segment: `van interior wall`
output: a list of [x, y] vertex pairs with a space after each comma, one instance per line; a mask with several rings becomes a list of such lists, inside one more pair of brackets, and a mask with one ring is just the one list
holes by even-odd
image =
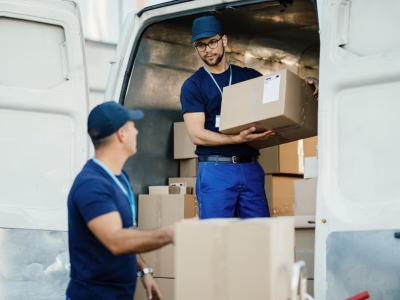
[[[181, 17], [157, 23], [148, 28], [141, 39], [124, 104], [128, 108], [142, 109], [145, 113], [145, 118], [136, 124], [139, 130], [138, 143], [138, 153], [128, 161], [125, 167], [130, 175], [136, 193], [148, 193], [148, 185], [166, 185], [168, 177], [179, 177], [179, 163], [173, 160], [173, 123], [183, 121], [180, 102], [180, 90], [184, 81], [199, 68], [203, 65], [193, 46], [189, 44], [191, 37], [191, 23], [197, 17], [212, 14], [207, 12], [199, 14]], [[276, 1], [224, 10], [212, 13], [220, 20], [228, 38], [228, 46], [226, 50], [230, 62], [237, 65], [251, 67], [265, 74], [286, 68], [303, 78], [310, 76], [318, 78], [320, 45], [316, 12], [311, 0], [296, 0], [282, 12], [283, 7]]]

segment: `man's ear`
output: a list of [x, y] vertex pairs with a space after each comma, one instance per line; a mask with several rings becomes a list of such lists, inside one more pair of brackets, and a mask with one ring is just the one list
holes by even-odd
[[225, 34], [222, 39], [224, 47], [225, 46], [226, 47], [228, 43], [228, 38]]
[[121, 142], [123, 142], [125, 139], [125, 131], [123, 127], [121, 127], [121, 129], [120, 127], [116, 133], [117, 139]]

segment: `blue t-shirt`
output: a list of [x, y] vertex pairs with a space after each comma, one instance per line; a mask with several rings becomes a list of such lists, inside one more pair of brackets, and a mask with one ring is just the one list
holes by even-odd
[[[135, 254], [129, 254], [116, 256], [102, 244], [90, 230], [86, 224], [95, 218], [111, 212], [118, 211], [122, 217], [123, 228], [130, 228], [133, 224], [131, 207], [127, 198], [120, 188], [106, 172], [101, 167], [90, 159], [76, 178], [69, 194], [68, 201], [69, 249], [71, 268], [71, 277], [67, 292], [67, 296], [73, 300], [101, 299], [108, 300], [113, 299], [132, 300], [135, 291], [137, 276], [137, 262]], [[123, 186], [127, 188], [122, 176], [117, 176]]]
[[[205, 129], [215, 132], [219, 132], [219, 128], [215, 126], [216, 124], [216, 117], [220, 115], [222, 99], [220, 91], [208, 72], [202, 67], [184, 82], [181, 91], [181, 97], [182, 113], [205, 112]], [[198, 145], [195, 152], [198, 156], [205, 155], [238, 156], [258, 156], [259, 152], [246, 144], [233, 144], [231, 145], [215, 146], [211, 147]], [[243, 68], [232, 64], [232, 84], [234, 84], [262, 76], [262, 74], [255, 70], [250, 68]], [[224, 87], [229, 85], [230, 73], [229, 67], [226, 71], [220, 74], [212, 74], [222, 91]]]

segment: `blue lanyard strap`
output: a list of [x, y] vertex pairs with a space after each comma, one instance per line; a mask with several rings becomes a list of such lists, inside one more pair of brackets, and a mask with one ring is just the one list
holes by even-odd
[[126, 196], [131, 207], [132, 212], [133, 224], [135, 227], [136, 225], [136, 215], [135, 204], [134, 195], [128, 179], [124, 173], [123, 172], [121, 173], [124, 180], [127, 186], [128, 190], [128, 192], [125, 188], [115, 175], [100, 161], [94, 157], [92, 159], [93, 163], [94, 162], [102, 168], [114, 181]]
[[[221, 94], [221, 98], [223, 95], [223, 93], [221, 89], [216, 81], [214, 77], [208, 69], [205, 66], [203, 67], [205, 70], [210, 76], [219, 90]], [[230, 71], [230, 75], [229, 86], [231, 85], [232, 81], [232, 69], [231, 65], [229, 61], [227, 61], [227, 62], [229, 66]]]

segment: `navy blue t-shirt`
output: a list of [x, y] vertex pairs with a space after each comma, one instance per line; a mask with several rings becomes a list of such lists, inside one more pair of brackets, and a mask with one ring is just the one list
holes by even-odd
[[[71, 277], [67, 292], [67, 296], [73, 300], [101, 299], [108, 300], [113, 299], [132, 300], [135, 291], [137, 276], [137, 262], [135, 254], [129, 254], [116, 256], [103, 245], [90, 230], [87, 225], [91, 220], [101, 215], [116, 211], [120, 213], [124, 229], [133, 226], [131, 207], [126, 196], [108, 174], [101, 167], [90, 159], [76, 178], [69, 194], [68, 201], [69, 249], [71, 268]], [[121, 176], [117, 177], [126, 188], [126, 183]]]
[[[215, 132], [219, 132], [219, 128], [216, 125], [216, 117], [220, 115], [222, 99], [220, 91], [208, 72], [202, 67], [184, 82], [181, 91], [181, 97], [182, 113], [201, 112], [205, 112], [205, 129]], [[258, 156], [259, 152], [246, 144], [234, 144], [230, 145], [216, 146], [211, 147], [198, 145], [195, 152], [198, 156], [205, 155], [238, 156]], [[243, 68], [232, 64], [232, 84], [234, 84], [262, 76], [262, 74], [255, 70], [250, 68]], [[230, 73], [229, 67], [226, 71], [220, 74], [212, 74], [222, 91], [224, 87], [229, 85]]]

